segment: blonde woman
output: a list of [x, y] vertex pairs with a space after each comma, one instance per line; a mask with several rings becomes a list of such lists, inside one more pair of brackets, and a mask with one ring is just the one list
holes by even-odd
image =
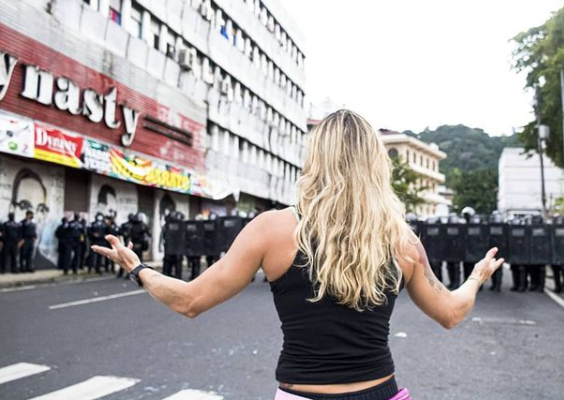
[[404, 221], [404, 208], [390, 186], [390, 161], [380, 137], [363, 118], [351, 111], [341, 110], [325, 118], [313, 131], [304, 167], [297, 184], [298, 199], [295, 207], [262, 213], [243, 229], [225, 256], [194, 281], [186, 282], [168, 277], [141, 265], [135, 254], [113, 237], [108, 237], [113, 249], [97, 247], [93, 249], [110, 258], [132, 273], [153, 297], [186, 317], [193, 318], [234, 296], [245, 288], [261, 266], [269, 280], [284, 335], [284, 342], [276, 371], [279, 384], [275, 399], [352, 400], [410, 399], [407, 390], [399, 391], [394, 378], [394, 366], [388, 345], [389, 321], [397, 294], [404, 286], [419, 309], [449, 330], [463, 320], [473, 306], [478, 289], [504, 261], [494, 257], [498, 249], [492, 248], [475, 267], [469, 279], [457, 290], [450, 292], [433, 275], [422, 244]]

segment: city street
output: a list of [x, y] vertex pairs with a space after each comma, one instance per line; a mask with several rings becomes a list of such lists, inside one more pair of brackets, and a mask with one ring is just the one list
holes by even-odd
[[[90, 282], [49, 284], [26, 290], [0, 291], [2, 318], [0, 326], [0, 398], [10, 400], [35, 398], [52, 399], [55, 391], [63, 391], [61, 398], [97, 398], [106, 395], [105, 399], [248, 400], [272, 399], [276, 386], [274, 371], [282, 340], [268, 285], [260, 277], [235, 299], [193, 320], [186, 319], [168, 310], [128, 282], [111, 278]], [[564, 392], [563, 354], [564, 310], [543, 293], [516, 294], [508, 292], [509, 276], [506, 270], [503, 292], [499, 294], [484, 290], [479, 296], [477, 305], [467, 320], [453, 331], [446, 331], [417, 310], [404, 292], [400, 295], [392, 320], [390, 340], [399, 384], [410, 388], [414, 399], [558, 399]], [[83, 389], [92, 396], [79, 395]]]

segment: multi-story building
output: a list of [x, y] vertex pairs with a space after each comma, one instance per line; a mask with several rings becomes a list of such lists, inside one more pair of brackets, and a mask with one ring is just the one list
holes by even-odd
[[380, 129], [380, 133], [390, 156], [393, 157], [400, 157], [408, 163], [409, 167], [420, 176], [416, 184], [418, 188], [423, 189], [420, 195], [426, 202], [418, 206], [415, 211], [420, 218], [424, 218], [442, 215], [448, 209], [450, 201], [439, 192], [439, 188], [445, 181], [445, 175], [439, 172], [439, 162], [447, 157], [446, 153], [440, 150], [436, 144], [427, 144], [420, 140], [411, 136], [401, 133], [384, 129]]
[[[19, 220], [27, 209], [35, 210], [40, 232], [37, 266], [46, 267], [55, 263], [57, 250], [54, 232], [64, 214], [80, 213], [90, 220], [96, 212], [117, 212], [117, 222], [122, 223], [130, 212], [143, 211], [149, 218], [154, 238], [159, 238], [164, 217], [170, 210], [180, 210], [189, 217], [212, 211], [222, 216], [234, 210], [264, 209], [293, 202], [293, 186], [300, 168], [302, 143], [308, 117], [304, 109], [304, 41], [298, 28], [277, 0], [18, 0], [0, 0], [0, 213], [0, 220], [5, 220], [8, 211], [15, 211]], [[158, 240], [153, 240], [152, 257], [159, 257]]]
[[[499, 172], [498, 177], [499, 181], [498, 188], [498, 210], [508, 218], [517, 214], [542, 214], [541, 185], [541, 175], [540, 158], [537, 153], [528, 157], [523, 148], [504, 148], [498, 163]], [[563, 170], [555, 165], [548, 157], [544, 157], [545, 196], [547, 209], [551, 209], [554, 205], [555, 200], [560, 197], [564, 197], [564, 181]]]

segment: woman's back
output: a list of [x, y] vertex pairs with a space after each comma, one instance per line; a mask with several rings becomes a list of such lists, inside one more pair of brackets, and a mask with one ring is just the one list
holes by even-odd
[[305, 262], [302, 252], [298, 252], [295, 261], [283, 276], [270, 283], [284, 338], [283, 348], [278, 363], [276, 377], [279, 382], [291, 382], [297, 384], [315, 384], [348, 383], [378, 379], [394, 373], [394, 366], [388, 345], [389, 321], [397, 295], [389, 292], [387, 302], [372, 309], [361, 312], [339, 304], [333, 296], [325, 296], [321, 301], [313, 302], [306, 300], [314, 297], [314, 287], [309, 277], [308, 268], [303, 266]]

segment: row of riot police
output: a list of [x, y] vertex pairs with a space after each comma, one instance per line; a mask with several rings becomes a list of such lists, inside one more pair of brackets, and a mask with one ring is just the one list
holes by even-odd
[[[560, 218], [555, 218], [552, 224], [545, 224], [540, 217], [531, 217], [504, 222], [500, 214], [494, 211], [487, 222], [473, 213], [467, 212], [464, 219], [451, 215], [445, 222], [438, 218], [431, 218], [424, 222], [418, 221], [412, 217], [407, 219], [410, 226], [419, 236], [427, 252], [429, 263], [438, 279], [442, 281], [442, 264], [446, 262], [449, 280], [448, 289], [457, 289], [461, 283], [461, 263], [464, 280], [469, 277], [475, 264], [483, 258], [489, 248], [498, 247], [498, 257], [503, 257], [511, 266], [513, 281], [512, 290], [525, 291], [527, 287], [531, 290], [544, 290], [545, 265], [551, 265], [555, 274], [555, 287], [557, 291], [562, 291], [562, 267], [564, 263], [564, 221]], [[502, 271], [500, 267], [492, 277], [492, 290], [501, 291]]]
[[199, 275], [201, 268], [201, 258], [205, 256], [207, 267], [219, 259], [220, 255], [227, 251], [241, 230], [253, 218], [234, 216], [222, 217], [206, 220], [185, 220], [183, 214], [179, 212], [172, 212], [166, 218], [162, 233], [162, 237], [164, 244], [163, 274], [182, 279], [182, 261], [186, 256], [191, 273], [191, 280]]
[[[142, 259], [142, 252], [149, 249], [150, 232], [143, 213], [130, 214], [127, 221], [118, 227], [115, 221], [115, 215], [104, 215], [98, 212], [89, 226], [85, 219], [81, 219], [79, 214], [75, 214], [72, 220], [64, 218], [56, 230], [55, 234], [59, 242], [59, 253], [58, 266], [66, 274], [72, 269], [74, 275], [86, 265], [89, 273], [94, 272], [101, 274], [103, 268], [108, 272], [114, 272], [115, 267], [112, 261], [95, 252], [89, 250], [91, 245], [96, 245], [110, 247], [105, 238], [106, 235], [122, 236], [125, 243], [133, 242], [133, 251]], [[122, 276], [124, 272], [120, 269], [117, 276]]]
[[12, 273], [20, 273], [34, 272], [33, 259], [36, 243], [38, 238], [36, 225], [33, 221], [34, 215], [32, 211], [26, 211], [26, 218], [20, 222], [16, 221], [14, 213], [9, 213], [7, 221], [0, 225], [0, 273], [4, 273], [9, 270]]

